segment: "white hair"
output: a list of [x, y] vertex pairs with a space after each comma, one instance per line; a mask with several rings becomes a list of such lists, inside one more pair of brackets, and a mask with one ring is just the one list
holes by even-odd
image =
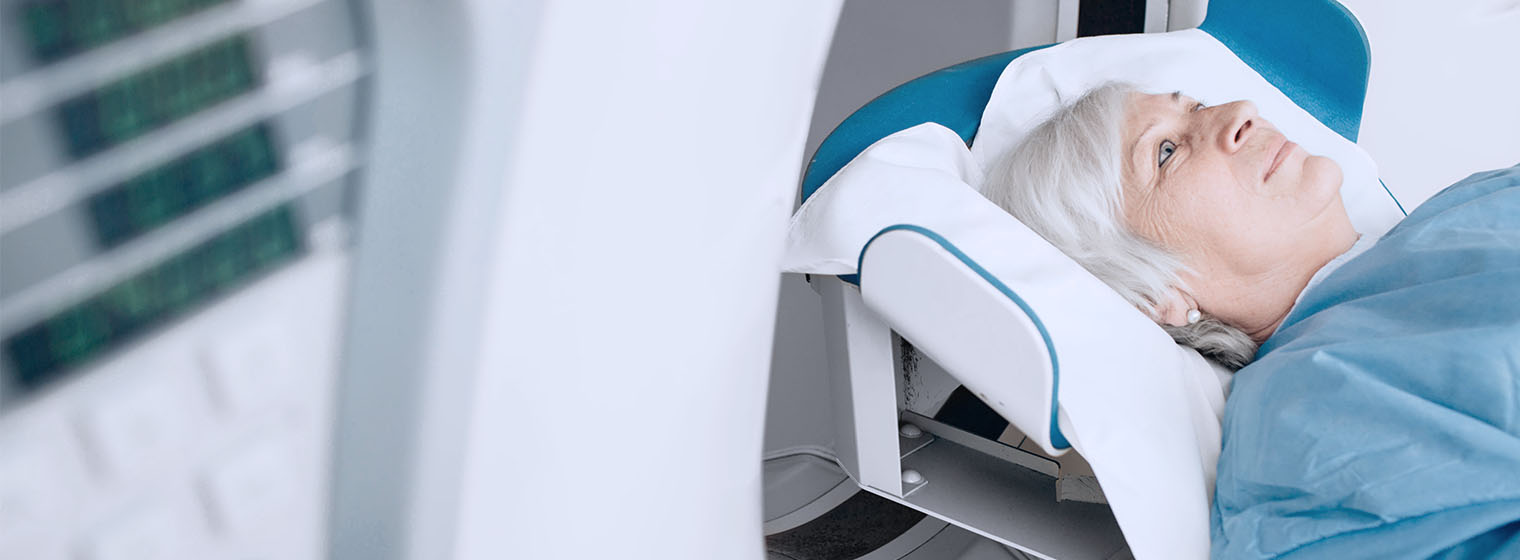
[[[1153, 315], [1157, 304], [1165, 298], [1171, 289], [1186, 287], [1179, 274], [1186, 269], [1178, 257], [1130, 230], [1123, 217], [1122, 127], [1130, 95], [1138, 90], [1127, 83], [1106, 83], [1058, 110], [995, 163], [981, 188], [984, 194], [1137, 307]], [[1160, 325], [1177, 341], [1235, 370], [1249, 362], [1258, 348], [1254, 341], [1239, 329], [1205, 313], [1197, 323], [1181, 327]]]

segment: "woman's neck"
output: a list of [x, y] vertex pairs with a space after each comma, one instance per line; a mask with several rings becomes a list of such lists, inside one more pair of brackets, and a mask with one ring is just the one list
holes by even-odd
[[1240, 329], [1259, 344], [1276, 332], [1296, 303], [1300, 295], [1317, 272], [1330, 262], [1352, 248], [1359, 237], [1348, 225], [1345, 231], [1336, 231], [1331, 238], [1335, 240], [1327, 243], [1318, 251], [1247, 276], [1227, 277], [1221, 282], [1216, 283], [1213, 297], [1199, 303], [1209, 312], [1224, 321]]

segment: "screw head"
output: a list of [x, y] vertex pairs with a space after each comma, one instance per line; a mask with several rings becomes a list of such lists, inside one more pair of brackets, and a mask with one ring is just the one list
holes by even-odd
[[899, 432], [901, 436], [908, 438], [917, 438], [922, 436], [923, 432], [921, 428], [911, 423], [904, 423], [900, 425]]
[[925, 481], [921, 473], [913, 469], [907, 469], [902, 472], [902, 482], [909, 484], [919, 484]]

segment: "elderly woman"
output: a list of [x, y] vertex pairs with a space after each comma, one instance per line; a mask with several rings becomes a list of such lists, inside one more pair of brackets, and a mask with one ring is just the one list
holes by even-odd
[[[1145, 95], [1124, 84], [1111, 84], [1095, 89], [1030, 133], [1022, 147], [1007, 154], [988, 177], [984, 193], [1162, 324], [1176, 340], [1236, 369], [1250, 360], [1258, 344], [1270, 337], [1316, 272], [1352, 247], [1358, 239], [1340, 198], [1341, 172], [1335, 161], [1307, 153], [1261, 118], [1249, 100], [1208, 107], [1180, 93]], [[1091, 164], [1061, 165], [1075, 161]]]
[[981, 191], [1159, 322], [1178, 341], [1239, 369], [1226, 408], [1212, 520], [1213, 556], [1225, 558], [1520, 558], [1520, 167], [1476, 174], [1432, 197], [1380, 239], [1358, 239], [1340, 195], [1341, 171], [1334, 161], [1307, 153], [1258, 115], [1248, 100], [1208, 107], [1180, 94], [1142, 94], [1120, 83], [1097, 88], [1051, 117], [995, 165]]

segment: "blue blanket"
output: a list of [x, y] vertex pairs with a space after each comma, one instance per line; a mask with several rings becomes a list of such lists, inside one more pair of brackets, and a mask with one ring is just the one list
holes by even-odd
[[1520, 558], [1520, 166], [1516, 167], [1473, 175], [1431, 198], [1364, 253], [1346, 263], [1309, 291], [1251, 365], [1239, 371], [1226, 408], [1212, 525], [1215, 558]]

